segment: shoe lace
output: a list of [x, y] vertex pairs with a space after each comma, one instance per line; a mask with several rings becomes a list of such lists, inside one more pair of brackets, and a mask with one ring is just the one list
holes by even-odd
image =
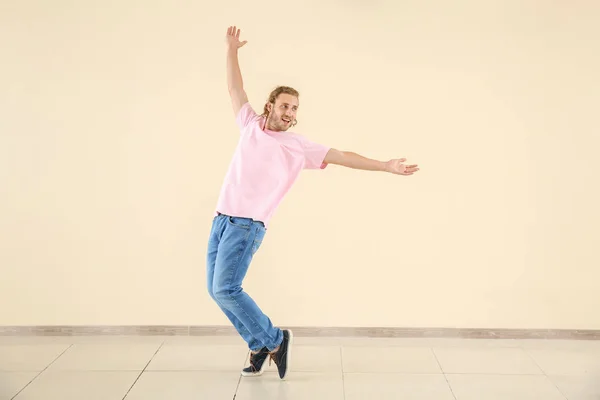
[[254, 370], [257, 371], [258, 369], [256, 366], [255, 361], [256, 363], [256, 358], [259, 354], [259, 352], [251, 352], [249, 363], [250, 363], [250, 367]]

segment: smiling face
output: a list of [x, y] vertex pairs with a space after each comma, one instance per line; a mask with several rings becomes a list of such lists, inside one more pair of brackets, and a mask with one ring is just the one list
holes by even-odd
[[286, 93], [282, 93], [276, 98], [274, 103], [268, 103], [267, 108], [269, 112], [267, 121], [266, 128], [273, 131], [286, 131], [295, 124], [297, 111], [298, 110], [299, 102], [298, 97]]

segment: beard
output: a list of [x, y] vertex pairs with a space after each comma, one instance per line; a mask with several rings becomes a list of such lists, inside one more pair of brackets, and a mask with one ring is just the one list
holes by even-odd
[[280, 116], [270, 114], [267, 122], [267, 126], [270, 130], [279, 131], [287, 131], [292, 125], [292, 120], [289, 122], [284, 121]]

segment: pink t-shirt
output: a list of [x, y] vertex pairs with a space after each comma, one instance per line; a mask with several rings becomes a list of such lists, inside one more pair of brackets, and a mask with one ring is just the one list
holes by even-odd
[[265, 119], [257, 114], [247, 101], [235, 118], [240, 130], [240, 138], [219, 196], [216, 211], [227, 215], [250, 218], [262, 222], [267, 226], [276, 209], [303, 169], [323, 169], [328, 165], [323, 161], [330, 148], [313, 142], [296, 133], [271, 131], [263, 128]]

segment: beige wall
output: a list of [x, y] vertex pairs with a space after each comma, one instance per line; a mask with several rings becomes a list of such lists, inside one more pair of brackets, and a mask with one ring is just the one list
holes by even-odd
[[260, 109], [269, 91], [278, 84], [294, 85], [302, 94], [297, 131], [318, 142], [383, 160], [404, 156], [423, 168], [415, 177], [403, 177], [333, 167], [304, 173], [277, 212], [263, 246], [252, 265], [245, 287], [277, 324], [321, 326], [418, 326], [517, 328], [600, 328], [599, 178], [600, 6], [597, 2], [486, 2], [356, 1], [275, 3], [263, 0], [229, 2], [9, 2], [0, 11], [0, 189], [0, 325], [53, 324], [225, 324], [229, 323], [206, 295], [204, 270], [206, 244], [218, 192], [238, 137], [226, 89], [224, 35], [228, 24], [239, 25], [248, 44], [239, 55], [247, 91], [254, 107]]

